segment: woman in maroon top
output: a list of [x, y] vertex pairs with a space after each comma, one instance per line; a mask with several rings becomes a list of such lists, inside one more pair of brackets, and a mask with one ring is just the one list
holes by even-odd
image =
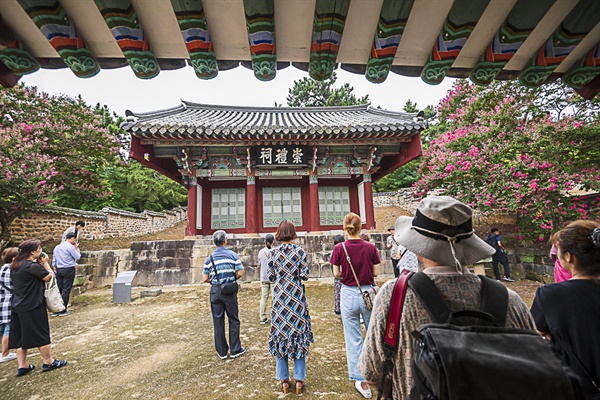
[[[340, 302], [342, 319], [344, 330], [348, 367], [349, 379], [355, 381], [355, 388], [366, 398], [371, 398], [371, 392], [368, 385], [358, 369], [358, 360], [363, 344], [363, 340], [360, 323], [360, 317], [362, 316], [365, 328], [368, 328], [371, 312], [366, 309], [362, 296], [349, 264], [343, 247], [344, 243], [335, 245], [330, 261], [333, 266], [334, 276], [341, 279], [342, 286]], [[362, 227], [361, 219], [356, 213], [350, 213], [344, 218], [343, 227], [348, 236], [345, 246], [353, 266], [362, 290], [367, 290], [374, 285], [374, 278], [377, 274], [380, 257], [375, 245], [360, 238], [360, 231]]]

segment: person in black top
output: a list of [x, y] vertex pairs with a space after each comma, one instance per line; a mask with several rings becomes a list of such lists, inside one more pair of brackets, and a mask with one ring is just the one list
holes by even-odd
[[498, 263], [502, 264], [504, 268], [504, 273], [503, 280], [509, 282], [515, 282], [510, 276], [509, 262], [502, 243], [502, 238], [499, 229], [495, 227], [491, 229], [491, 234], [486, 237], [485, 241], [497, 251], [492, 257], [492, 262], [493, 270], [495, 275], [495, 279], [499, 281], [500, 277]]
[[42, 253], [42, 243], [38, 240], [27, 240], [18, 246], [18, 254], [13, 260], [10, 267], [13, 286], [13, 291], [11, 307], [12, 314], [11, 325], [11, 333], [9, 339], [9, 348], [17, 348], [18, 371], [17, 376], [24, 376], [35, 368], [34, 364], [29, 364], [26, 358], [28, 349], [37, 347], [43, 359], [43, 372], [49, 371], [62, 367], [67, 364], [67, 360], [57, 360], [52, 357], [48, 318], [44, 295], [45, 283], [51, 280], [53, 273], [48, 262], [48, 256]]
[[552, 241], [558, 247], [557, 255], [563, 267], [572, 272], [572, 278], [566, 281], [546, 285], [538, 288], [531, 310], [538, 332], [552, 342], [561, 350], [563, 359], [580, 377], [583, 389], [586, 394], [585, 399], [600, 399], [600, 341], [597, 336], [600, 331], [600, 228], [598, 224], [591, 221], [578, 220], [571, 223], [565, 228], [554, 235]]

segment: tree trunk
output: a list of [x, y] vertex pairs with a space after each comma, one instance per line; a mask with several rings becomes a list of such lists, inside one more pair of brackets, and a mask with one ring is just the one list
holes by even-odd
[[11, 232], [12, 234], [11, 227], [12, 223], [16, 217], [15, 215], [6, 213], [4, 210], [0, 210], [0, 252], [7, 246], [11, 239]]

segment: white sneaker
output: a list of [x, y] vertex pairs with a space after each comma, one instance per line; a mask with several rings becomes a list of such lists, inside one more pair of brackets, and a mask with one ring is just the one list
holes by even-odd
[[355, 387], [358, 392], [365, 398], [369, 399], [373, 396], [372, 395], [370, 388], [368, 389], [363, 389], [362, 386], [362, 382], [360, 381], [355, 381]]
[[0, 357], [0, 363], [9, 361], [17, 358], [16, 353], [9, 353], [8, 355], [4, 357]]

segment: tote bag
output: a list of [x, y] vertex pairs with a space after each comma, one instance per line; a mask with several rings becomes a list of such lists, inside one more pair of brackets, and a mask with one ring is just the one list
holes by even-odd
[[47, 308], [50, 312], [57, 313], [62, 311], [66, 309], [64, 303], [57, 285], [56, 277], [54, 275], [49, 282], [45, 282], [45, 287], [44, 295], [46, 303]]

